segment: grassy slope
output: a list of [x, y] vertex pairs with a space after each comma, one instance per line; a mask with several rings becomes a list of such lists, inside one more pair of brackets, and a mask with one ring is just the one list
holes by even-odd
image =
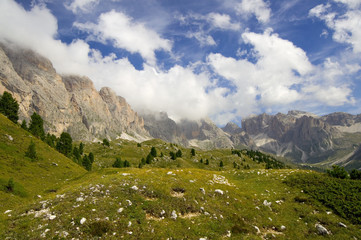
[[[9, 179], [13, 178], [15, 185], [15, 189], [14, 193], [8, 193], [0, 190], [0, 221], [4, 216], [2, 212], [16, 208], [20, 205], [30, 203], [40, 195], [43, 196], [52, 191], [56, 190], [65, 185], [72, 179], [83, 175], [86, 171], [61, 154], [52, 149], [46, 144], [32, 136], [30, 134], [11, 122], [7, 118], [0, 114], [0, 179], [1, 189], [7, 184]], [[27, 150], [31, 140], [36, 144], [36, 149], [38, 156], [38, 160], [33, 162], [24, 155]]]
[[[291, 175], [300, 174], [308, 175], [309, 171], [287, 169], [279, 170], [264, 170], [265, 164], [258, 164], [248, 157], [232, 155], [230, 150], [221, 150], [203, 151], [196, 149], [196, 156], [192, 157], [189, 149], [180, 148], [184, 156], [174, 161], [169, 158], [169, 151], [177, 151], [179, 147], [157, 140], [145, 141], [140, 148], [136, 143], [123, 140], [112, 141], [110, 148], [94, 143], [86, 143], [85, 151], [95, 153], [94, 171], [83, 176], [84, 170], [35, 139], [40, 160], [33, 163], [22, 156], [30, 141], [28, 133], [0, 118], [1, 128], [1, 176], [5, 179], [12, 177], [23, 186], [29, 197], [23, 198], [0, 191], [0, 196], [18, 200], [8, 204], [4, 209], [13, 209], [10, 216], [0, 213], [4, 221], [3, 228], [0, 232], [0, 238], [21, 239], [73, 239], [96, 239], [100, 236], [104, 239], [186, 239], [197, 239], [204, 237], [211, 239], [340, 239], [361, 238], [360, 227], [352, 224], [334, 214], [327, 214], [328, 209], [298, 189], [289, 187], [282, 182]], [[158, 154], [162, 151], [165, 157], [159, 158], [152, 165], [145, 165], [142, 169], [132, 168], [113, 169], [109, 168], [117, 157], [130, 161], [132, 166], [137, 166], [141, 158], [147, 156], [152, 146], [156, 147]], [[333, 233], [328, 237], [316, 235], [315, 223], [320, 223]], [[210, 165], [198, 163], [201, 158], [210, 160]], [[234, 160], [242, 168], [233, 170]], [[5, 134], [13, 136], [15, 141], [9, 141]], [[270, 207], [263, 205], [265, 200], [272, 202]], [[347, 228], [339, 227], [338, 222], [346, 223]], [[50, 189], [57, 189], [57, 193], [46, 193]], [[225, 165], [221, 170], [218, 164], [222, 160]], [[252, 169], [244, 170], [243, 165], [249, 165]], [[177, 219], [172, 219], [172, 211], [177, 214]], [[71, 181], [64, 180], [83, 175]], [[216, 193], [216, 189], [222, 190], [224, 194]], [[14, 160], [22, 163], [11, 165]], [[42, 199], [37, 198], [36, 194], [42, 194]], [[52, 162], [58, 163], [58, 167], [53, 166]], [[87, 219], [81, 224], [81, 218]], [[260, 228], [258, 234], [255, 227]]]

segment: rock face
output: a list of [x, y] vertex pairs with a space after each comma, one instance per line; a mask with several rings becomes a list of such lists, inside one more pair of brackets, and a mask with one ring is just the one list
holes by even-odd
[[31, 114], [35, 111], [42, 116], [45, 122], [46, 131], [58, 135], [65, 130], [70, 133], [75, 140], [93, 140], [96, 138], [114, 138], [124, 133], [126, 133], [140, 140], [150, 138], [149, 134], [144, 128], [144, 120], [134, 112], [124, 98], [117, 96], [110, 88], [103, 88], [98, 92], [95, 88], [91, 80], [86, 77], [74, 76], [62, 76], [57, 73], [49, 60], [31, 51], [0, 45], [0, 92], [7, 91], [11, 92], [18, 101], [20, 106], [19, 114], [21, 119], [25, 119], [29, 122]]
[[184, 146], [191, 146], [198, 147], [203, 149], [220, 148], [229, 148], [233, 146], [233, 142], [230, 140], [230, 136], [221, 129], [216, 126], [210, 119], [204, 119], [196, 121], [183, 120], [177, 123], [168, 117], [166, 113], [151, 113], [146, 114], [141, 115], [143, 116], [145, 123], [145, 129], [155, 138], [159, 138], [171, 142], [180, 144]]

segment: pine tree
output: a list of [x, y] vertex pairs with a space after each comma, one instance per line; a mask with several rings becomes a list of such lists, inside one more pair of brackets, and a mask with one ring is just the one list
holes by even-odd
[[182, 157], [182, 151], [179, 149], [176, 153], [176, 157]]
[[55, 135], [53, 134], [50, 135], [48, 132], [45, 138], [45, 142], [51, 147], [54, 148], [56, 147], [56, 143], [57, 139]]
[[152, 160], [153, 160], [153, 156], [149, 153], [146, 158], [146, 164], [151, 164]]
[[176, 160], [177, 157], [176, 154], [172, 151], [169, 153], [172, 160]]
[[102, 142], [103, 146], [105, 146], [109, 147], [110, 145], [110, 144], [108, 140], [109, 139], [104, 138], [106, 139], [103, 139], [103, 144]]
[[22, 129], [27, 130], [28, 130], [27, 124], [25, 118], [22, 122], [21, 127]]
[[31, 123], [30, 121], [29, 131], [35, 136], [43, 140], [45, 138], [45, 134], [43, 126], [44, 123], [43, 120], [40, 115], [39, 115], [35, 112], [34, 112], [31, 117]]
[[36, 147], [34, 142], [32, 140], [28, 148], [28, 149], [25, 154], [25, 156], [33, 160], [33, 161], [37, 159]]
[[0, 98], [0, 113], [4, 114], [8, 119], [15, 123], [17, 123], [18, 119], [18, 114], [19, 106], [18, 102], [14, 99], [10, 93], [6, 91], [5, 90], [3, 94]]
[[82, 155], [83, 155], [84, 151], [84, 144], [81, 142], [79, 146], [79, 154]]
[[91, 151], [88, 156], [91, 163], [95, 162], [94, 161], [94, 155]]
[[87, 171], [91, 171], [92, 167], [92, 164], [89, 159], [87, 155], [84, 155], [83, 159], [82, 160], [82, 164]]
[[191, 155], [194, 156], [196, 155], [195, 149], [193, 147], [191, 150]]
[[144, 165], [146, 164], [146, 162], [145, 158], [142, 158], [141, 160], [141, 164]]
[[57, 141], [56, 149], [61, 153], [68, 157], [70, 157], [72, 152], [72, 139], [69, 133], [63, 132], [60, 137], [58, 143]]
[[155, 147], [152, 147], [150, 153], [153, 157], [157, 157], [157, 151]]
[[222, 168], [224, 165], [223, 161], [221, 159], [219, 166], [220, 167]]
[[130, 167], [130, 162], [126, 160], [125, 160], [123, 164], [125, 168], [126, 167]]
[[117, 168], [122, 168], [124, 165], [120, 157], [119, 158], [117, 157], [115, 161], [112, 166], [112, 167]]
[[81, 159], [81, 155], [80, 155], [78, 147], [75, 146], [73, 149], [74, 162], [79, 163], [80, 159]]
[[209, 165], [209, 160], [207, 158], [205, 164], [208, 165]]

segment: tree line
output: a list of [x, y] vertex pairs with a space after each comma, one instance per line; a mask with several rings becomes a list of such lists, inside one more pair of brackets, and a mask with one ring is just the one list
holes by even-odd
[[[84, 154], [84, 144], [80, 142], [79, 146], [75, 145], [70, 134], [64, 131], [58, 138], [53, 134], [45, 133], [44, 126], [44, 121], [38, 113], [34, 112], [31, 116], [30, 122], [31, 123], [27, 124], [26, 120], [23, 120], [20, 127], [29, 132], [34, 136], [46, 143], [51, 147], [55, 149], [60, 153], [71, 159], [78, 164], [82, 166], [89, 171], [92, 169], [92, 165], [94, 161], [94, 155], [91, 151], [88, 155]], [[17, 101], [12, 96], [10, 93], [5, 91], [0, 98], [0, 113], [4, 114], [8, 119], [17, 124], [19, 119], [18, 113], [19, 109], [19, 105]], [[25, 156], [29, 158], [33, 161], [38, 159], [35, 143], [32, 140], [25, 154]]]

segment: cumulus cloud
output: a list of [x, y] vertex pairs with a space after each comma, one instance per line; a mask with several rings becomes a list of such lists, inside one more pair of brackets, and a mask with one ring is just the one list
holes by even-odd
[[211, 13], [207, 15], [207, 20], [211, 23], [214, 28], [217, 28], [227, 30], [233, 30], [235, 31], [240, 30], [240, 26], [241, 27], [239, 23], [233, 23], [231, 22], [231, 18], [229, 15], [225, 14], [213, 13]]
[[[238, 88], [235, 92], [228, 95], [229, 110], [235, 113], [236, 116], [246, 116], [254, 112], [259, 112], [262, 108], [266, 108], [272, 111], [272, 108], [276, 108], [281, 109], [303, 104], [303, 108], [307, 105], [322, 104], [329, 106], [338, 106], [349, 103], [350, 104], [354, 103], [350, 86], [343, 81], [341, 76], [345, 76], [347, 67], [340, 64], [329, 59], [322, 66], [313, 66], [308, 59], [306, 53], [291, 42], [281, 38], [269, 29], [262, 34], [247, 32], [242, 35], [243, 41], [251, 45], [257, 56], [256, 62], [252, 62], [247, 59], [235, 59], [231, 57], [225, 57], [220, 54], [210, 54], [208, 57], [208, 63], [213, 68], [216, 73], [232, 82]], [[359, 70], [358, 66], [354, 65], [348, 67], [355, 72]]]
[[242, 0], [236, 7], [236, 11], [241, 15], [245, 14], [246, 16], [250, 16], [254, 15], [257, 19], [258, 21], [262, 23], [266, 23], [269, 21], [271, 14], [271, 10], [269, 6], [269, 3], [265, 2], [262, 0]]
[[79, 12], [79, 11], [84, 12], [88, 12], [92, 10], [95, 6], [99, 4], [99, 0], [71, 0], [64, 3], [64, 5], [67, 9], [71, 11], [75, 14]]
[[109, 41], [117, 48], [125, 49], [132, 53], [139, 53], [149, 64], [155, 65], [156, 61], [155, 52], [157, 50], [163, 50], [169, 52], [171, 51], [172, 45], [171, 41], [163, 38], [156, 32], [148, 28], [142, 23], [137, 23], [124, 13], [113, 10], [109, 12], [101, 14], [96, 24], [91, 22], [83, 23], [75, 22], [74, 26], [83, 31], [87, 32], [91, 35], [90, 39], [105, 43]]
[[[12, 42], [33, 50], [49, 58], [59, 73], [85, 75], [91, 78], [98, 89], [104, 86], [108, 86], [115, 90], [118, 95], [125, 97], [130, 104], [137, 110], [150, 109], [154, 111], [165, 111], [175, 119], [187, 118], [192, 119], [198, 119], [215, 113], [220, 109], [224, 90], [220, 88], [212, 88], [214, 84], [209, 79], [207, 73], [194, 73], [192, 66], [187, 67], [175, 66], [167, 71], [156, 71], [153, 66], [146, 63], [143, 70], [139, 71], [125, 58], [119, 59], [113, 54], [103, 57], [100, 51], [93, 49], [85, 42], [81, 40], [76, 40], [69, 44], [56, 40], [57, 30], [57, 21], [47, 8], [36, 6], [29, 11], [24, 10], [20, 5], [10, 0], [2, 0], [0, 4], [0, 41]], [[135, 25], [136, 30], [143, 31], [144, 37], [150, 41], [160, 39], [154, 32], [149, 32], [141, 25]], [[110, 12], [129, 24], [125, 14]], [[155, 49], [154, 44], [153, 47], [143, 53], [152, 55], [151, 51]]]
[[182, 15], [177, 17], [178, 21], [183, 25], [188, 26], [194, 26], [195, 31], [188, 31], [186, 35], [187, 38], [195, 38], [199, 42], [200, 46], [213, 46], [218, 45], [214, 39], [211, 34], [213, 30], [232, 31], [237, 31], [241, 30], [241, 24], [238, 22], [232, 21], [231, 17], [227, 14], [222, 14], [214, 12], [210, 13], [205, 15], [191, 13], [187, 15]]
[[328, 27], [334, 31], [333, 36], [333, 40], [340, 43], [345, 43], [351, 45], [355, 53], [361, 53], [361, 11], [357, 8], [361, 5], [361, 1], [351, 0], [334, 0], [347, 5], [349, 9], [343, 14], [338, 14], [334, 11], [332, 11], [332, 6], [329, 4], [321, 4], [313, 8], [309, 12], [310, 17], [316, 17], [324, 21]]

